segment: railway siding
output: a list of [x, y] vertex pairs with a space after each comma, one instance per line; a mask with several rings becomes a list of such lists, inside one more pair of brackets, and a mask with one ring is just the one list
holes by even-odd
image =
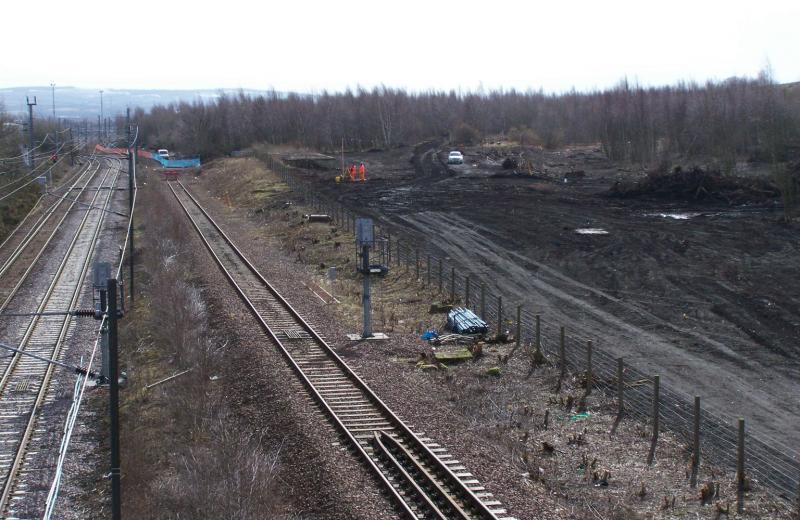
[[510, 518], [507, 512], [466, 468], [433, 440], [416, 434], [395, 415], [344, 362], [315, 331], [256, 270], [188, 191], [180, 184], [173, 192], [210, 252], [263, 328], [279, 347], [294, 370], [337, 428], [345, 435], [367, 465], [375, 470], [376, 477], [394, 497], [399, 508], [409, 518]]

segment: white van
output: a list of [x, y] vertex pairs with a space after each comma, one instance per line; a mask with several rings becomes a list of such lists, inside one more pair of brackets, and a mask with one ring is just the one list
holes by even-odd
[[169, 159], [169, 153], [167, 149], [158, 149], [157, 152], [157, 154], [160, 158], [165, 159]]
[[462, 164], [464, 163], [464, 159], [462, 153], [458, 151], [452, 151], [448, 154], [448, 158], [447, 163], [450, 164]]

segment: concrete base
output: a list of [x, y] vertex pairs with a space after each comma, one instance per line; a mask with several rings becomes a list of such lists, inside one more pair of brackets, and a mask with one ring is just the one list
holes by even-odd
[[364, 340], [368, 341], [383, 340], [387, 340], [390, 338], [384, 333], [378, 332], [374, 332], [373, 335], [367, 338], [363, 338], [360, 334], [347, 334], [347, 338], [352, 341], [359, 341]]

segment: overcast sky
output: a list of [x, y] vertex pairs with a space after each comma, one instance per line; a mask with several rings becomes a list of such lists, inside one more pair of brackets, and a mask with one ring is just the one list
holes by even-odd
[[424, 0], [384, 1], [335, 0], [322, 2], [225, 0], [220, 2], [178, 1], [172, 0], [125, 2], [74, 0], [32, 5], [21, 1], [2, 2], [0, 29], [0, 87], [55, 84], [93, 88], [244, 88], [304, 91], [341, 90], [347, 87], [383, 85], [413, 89], [542, 88], [549, 92], [611, 86], [624, 76], [644, 84], [666, 84], [682, 79], [702, 81], [740, 75], [753, 76], [769, 62], [779, 82], [800, 81], [800, 0], [664, 1], [522, 1], [490, 0], [481, 2]]

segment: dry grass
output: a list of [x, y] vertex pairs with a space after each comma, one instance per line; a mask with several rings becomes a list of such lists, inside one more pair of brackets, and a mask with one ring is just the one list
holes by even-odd
[[[270, 233], [280, 240], [287, 253], [297, 261], [314, 267], [318, 276], [316, 281], [328, 291], [332, 291], [341, 302], [340, 306], [344, 323], [356, 328], [361, 324], [360, 277], [356, 275], [354, 265], [355, 259], [354, 238], [351, 232], [333, 223], [310, 223], [302, 217], [311, 209], [288, 203], [293, 198], [286, 187], [274, 179], [256, 158], [217, 160], [203, 168], [203, 176], [225, 179], [224, 184], [213, 195], [229, 206], [234, 203], [249, 208], [252, 219], [270, 226]], [[435, 287], [420, 294], [419, 285], [414, 279], [414, 266], [397, 266], [392, 264], [389, 275], [373, 282], [373, 317], [375, 325], [388, 332], [421, 332], [432, 326], [441, 326], [441, 316], [432, 316], [420, 304], [434, 297]], [[337, 266], [338, 280], [331, 285], [325, 278], [329, 267]], [[310, 286], [307, 294], [313, 296]]]
[[[121, 333], [122, 363], [129, 376], [128, 386], [122, 394], [123, 451], [124, 495], [124, 515], [130, 518], [276, 518], [285, 516], [276, 476], [280, 462], [280, 446], [270, 446], [249, 431], [237, 429], [222, 386], [211, 377], [226, 372], [224, 353], [227, 343], [208, 326], [210, 312], [207, 308], [202, 289], [195, 284], [187, 268], [188, 230], [183, 222], [172, 218], [162, 193], [151, 186], [141, 199], [140, 211], [148, 216], [148, 227], [141, 238], [140, 293], [133, 314], [124, 319]], [[148, 390], [148, 385], [185, 370], [190, 372]]]

